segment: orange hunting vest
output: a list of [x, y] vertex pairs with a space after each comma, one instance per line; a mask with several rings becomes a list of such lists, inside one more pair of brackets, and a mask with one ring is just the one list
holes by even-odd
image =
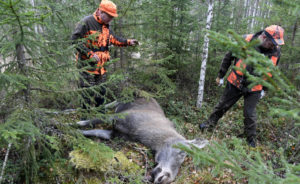
[[[243, 74], [242, 71], [233, 69], [232, 70], [227, 79], [229, 82], [238, 88], [241, 89], [242, 85]], [[235, 64], [235, 66], [239, 68], [243, 68], [246, 69], [246, 65], [247, 64], [243, 63], [242, 59], [239, 59]], [[254, 86], [251, 90], [253, 92], [257, 91], [261, 91], [263, 88], [263, 86], [259, 84], [259, 85]], [[271, 59], [274, 66], [276, 66], [277, 65], [278, 57], [274, 56], [272, 56]], [[250, 42], [254, 35], [252, 34], [247, 34], [245, 40], [249, 42]], [[270, 73], [267, 74], [271, 77], [272, 77], [272, 74]]]

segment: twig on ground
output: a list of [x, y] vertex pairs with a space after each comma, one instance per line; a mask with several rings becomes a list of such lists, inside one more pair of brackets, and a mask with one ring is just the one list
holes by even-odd
[[140, 152], [143, 156], [145, 161], [144, 160], [145, 164], [145, 172], [144, 177], [148, 176], [147, 175], [148, 165], [148, 157], [146, 153], [145, 154], [146, 150], [142, 148], [134, 147], [134, 149]]

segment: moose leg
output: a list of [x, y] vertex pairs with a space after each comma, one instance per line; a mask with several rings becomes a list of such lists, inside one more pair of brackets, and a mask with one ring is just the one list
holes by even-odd
[[86, 120], [77, 122], [76, 124], [80, 126], [81, 127], [90, 126], [94, 126], [94, 125], [103, 123], [105, 122], [99, 119], [92, 119], [90, 120]]
[[97, 129], [93, 130], [84, 130], [80, 131], [82, 132], [84, 136], [91, 136], [98, 137], [102, 139], [107, 139], [105, 140], [111, 139], [113, 131], [111, 130], [106, 130]]

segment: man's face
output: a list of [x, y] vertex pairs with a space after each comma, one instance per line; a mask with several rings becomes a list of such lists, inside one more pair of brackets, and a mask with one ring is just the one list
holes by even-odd
[[101, 21], [102, 19], [103, 23], [108, 24], [111, 22], [114, 17], [102, 11], [101, 11], [100, 15], [101, 17]]
[[258, 37], [260, 38], [261, 42], [260, 46], [265, 48], [266, 49], [274, 49], [275, 46], [271, 39], [269, 39], [264, 33]]

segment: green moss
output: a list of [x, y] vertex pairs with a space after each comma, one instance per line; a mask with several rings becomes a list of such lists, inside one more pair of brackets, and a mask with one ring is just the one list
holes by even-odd
[[93, 178], [86, 178], [84, 179], [85, 183], [86, 184], [98, 184], [104, 182], [99, 179], [95, 177], [91, 177]]
[[[71, 156], [70, 162], [78, 169], [82, 169], [90, 171], [91, 170], [97, 172], [104, 173], [110, 171], [111, 169], [121, 171], [128, 172], [129, 174], [134, 173], [135, 173], [139, 170], [140, 170], [139, 166], [133, 162], [127, 159], [127, 158], [122, 152], [118, 152], [114, 153], [114, 155], [112, 159], [100, 159], [95, 161], [90, 157], [88, 153], [83, 152], [79, 150], [75, 150], [70, 153], [70, 158]], [[101, 154], [99, 154], [99, 157], [101, 157]]]

